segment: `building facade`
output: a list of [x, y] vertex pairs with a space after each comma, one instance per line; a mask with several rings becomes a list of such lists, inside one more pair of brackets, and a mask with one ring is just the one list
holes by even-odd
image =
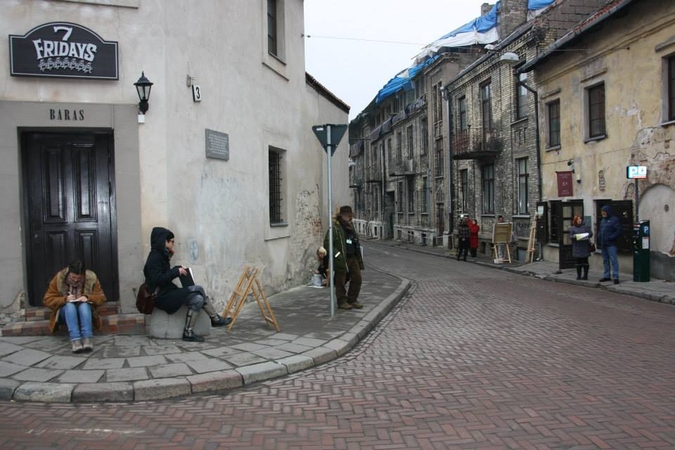
[[448, 122], [447, 111], [444, 105], [444, 84], [466, 66], [480, 56], [483, 50], [477, 47], [445, 51], [427, 60], [408, 71], [404, 85], [387, 95], [380, 94], [350, 125], [350, 137], [352, 141], [350, 156], [352, 160], [351, 181], [357, 207], [357, 225], [363, 234], [379, 239], [396, 239], [424, 245], [444, 245], [450, 225], [448, 211], [450, 197], [447, 162]]
[[498, 35], [505, 37], [492, 46], [488, 53], [463, 71], [445, 86], [450, 112], [450, 154], [455, 203], [455, 216], [468, 215], [477, 220], [481, 229], [479, 253], [491, 254], [492, 231], [499, 215], [512, 224], [513, 258], [524, 260], [535, 230], [535, 213], [542, 189], [542, 178], [539, 171], [541, 146], [538, 137], [538, 117], [536, 81], [526, 73], [515, 73], [514, 68], [533, 58], [547, 45], [593, 11], [602, 1], [563, 0], [553, 3], [534, 17], [528, 17], [528, 2], [524, 0], [502, 0]]
[[[315, 261], [314, 250], [321, 240], [328, 215], [326, 156], [311, 129], [314, 124], [347, 123], [348, 107], [305, 72], [302, 0], [269, 0], [265, 2], [204, 0], [197, 5], [188, 0], [103, 0], [53, 1], [35, 0], [4, 3], [0, 23], [10, 43], [0, 48], [0, 57], [10, 67], [0, 75], [0, 152], [2, 156], [0, 236], [7, 245], [2, 257], [5, 274], [0, 289], [0, 308], [13, 311], [23, 306], [39, 306], [49, 278], [72, 259], [80, 258], [100, 276], [109, 301], [119, 301], [124, 312], [134, 310], [134, 289], [144, 280], [142, 271], [152, 228], [162, 225], [176, 234], [176, 262], [193, 268], [197, 278], [222, 307], [246, 264], [261, 268], [261, 280], [270, 293], [306, 282]], [[349, 202], [347, 139], [332, 156], [334, 204]], [[142, 74], [153, 83], [146, 113], [139, 116], [139, 101], [134, 84]]]
[[[633, 274], [632, 225], [637, 220], [650, 220], [651, 273], [655, 278], [675, 280], [675, 222], [672, 209], [675, 202], [675, 157], [671, 148], [675, 132], [675, 7], [672, 2], [616, 0], [608, 3], [577, 25], [536, 58], [521, 68], [521, 72], [534, 74], [538, 85], [541, 114], [542, 168], [543, 186], [541, 212], [545, 258], [564, 264], [568, 259], [569, 238], [566, 233], [573, 215], [583, 215], [596, 233], [602, 205], [611, 204], [622, 220], [624, 232], [618, 246], [620, 267], [623, 274]], [[646, 167], [645, 179], [627, 179], [628, 166]], [[602, 268], [602, 258], [591, 258], [591, 264], [597, 269]]]

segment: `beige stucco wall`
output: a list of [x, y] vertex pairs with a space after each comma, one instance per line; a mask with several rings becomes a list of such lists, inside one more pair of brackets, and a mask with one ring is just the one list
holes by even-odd
[[[651, 250], [675, 257], [675, 224], [673, 194], [675, 183], [675, 157], [670, 145], [675, 135], [675, 123], [664, 123], [663, 113], [664, 83], [664, 58], [675, 53], [673, 29], [675, 22], [675, 4], [650, 0], [631, 7], [629, 14], [606, 22], [601, 31], [585, 35], [579, 43], [557, 54], [547, 62], [536, 68], [536, 79], [539, 86], [542, 143], [547, 143], [546, 103], [559, 99], [561, 115], [561, 148], [544, 150], [542, 158], [543, 200], [560, 200], [583, 199], [585, 214], [593, 216], [593, 223], [600, 219], [595, 216], [595, 199], [635, 200], [634, 181], [626, 179], [626, 166], [643, 165], [648, 167], [648, 180], [640, 182], [640, 219], [649, 219], [653, 230]], [[603, 139], [586, 142], [585, 89], [599, 83], [605, 83], [607, 136]], [[556, 171], [575, 170], [574, 197], [558, 198]], [[632, 273], [632, 256], [620, 258], [621, 271]], [[557, 249], [547, 249], [546, 259], [557, 260]], [[599, 268], [602, 259], [592, 258]]]
[[[124, 310], [133, 311], [133, 288], [143, 280], [142, 267], [149, 248], [149, 235], [153, 226], [167, 226], [177, 235], [177, 262], [194, 267], [199, 280], [221, 305], [226, 301], [245, 263], [261, 267], [261, 280], [269, 293], [306, 282], [314, 262], [312, 255], [322, 237], [328, 208], [326, 188], [326, 157], [310, 127], [322, 123], [347, 123], [347, 114], [305, 83], [302, 0], [284, 0], [281, 59], [277, 59], [266, 53], [266, 1], [170, 0], [141, 0], [135, 8], [40, 0], [3, 2], [0, 27], [4, 33], [22, 35], [39, 24], [56, 21], [72, 22], [87, 27], [106, 40], [119, 41], [119, 80], [107, 81], [10, 77], [6, 69], [0, 76], [0, 100], [7, 102], [42, 102], [78, 104], [124, 105], [125, 121], [134, 125], [121, 130], [113, 126], [117, 143], [120, 131], [135, 133], [136, 146], [116, 148], [116, 153], [131, 152], [137, 160], [117, 160], [116, 171], [118, 179], [131, 172], [133, 186], [118, 184], [118, 208], [121, 190], [127, 190], [138, 206], [135, 211], [117, 212], [118, 233], [127, 228], [136, 241], [127, 243], [135, 250], [119, 252], [120, 293]], [[284, 215], [289, 226], [270, 228], [268, 212], [268, 146], [284, 150]], [[347, 169], [347, 135], [333, 158], [333, 197], [336, 204], [349, 201]], [[229, 161], [205, 158], [205, 128], [229, 134]], [[143, 71], [154, 84], [144, 125], [136, 123], [135, 106], [138, 101], [133, 84]], [[21, 215], [20, 180], [16, 163], [3, 180], [14, 188], [0, 192], [4, 210]], [[10, 305], [21, 285], [0, 285], [0, 307]], [[21, 237], [18, 219], [0, 230], [0, 237]], [[2, 157], [17, 160], [18, 146], [14, 129], [14, 144], [2, 146]], [[202, 88], [202, 101], [196, 104], [186, 81], [188, 76]], [[12, 263], [24, 270], [23, 251], [19, 242], [11, 253]], [[8, 62], [8, 45], [0, 46], [0, 60]]]

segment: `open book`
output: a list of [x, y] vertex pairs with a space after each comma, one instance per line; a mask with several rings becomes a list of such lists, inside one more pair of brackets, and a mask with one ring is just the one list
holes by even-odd
[[194, 281], [193, 272], [191, 268], [186, 268], [187, 272], [187, 274], [186, 275], [182, 275], [179, 277], [183, 288], [195, 285], [196, 284]]

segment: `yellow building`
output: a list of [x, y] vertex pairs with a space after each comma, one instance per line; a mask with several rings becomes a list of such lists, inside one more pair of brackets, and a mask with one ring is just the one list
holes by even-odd
[[[610, 203], [621, 218], [624, 232], [618, 244], [620, 269], [623, 279], [633, 274], [633, 225], [636, 220], [650, 220], [651, 274], [654, 278], [675, 280], [675, 156], [671, 146], [675, 137], [675, 3], [658, 0], [614, 0], [579, 24], [537, 57], [519, 68], [520, 73], [533, 71], [538, 88], [540, 134], [542, 145], [541, 174], [543, 182], [542, 201], [538, 206], [539, 238], [544, 240], [544, 259], [560, 262], [560, 268], [574, 267], [568, 231], [574, 214], [583, 216], [597, 235], [601, 207]], [[638, 180], [627, 179], [627, 166], [646, 166], [647, 178]], [[602, 268], [602, 257], [592, 257], [591, 266], [596, 269]]]

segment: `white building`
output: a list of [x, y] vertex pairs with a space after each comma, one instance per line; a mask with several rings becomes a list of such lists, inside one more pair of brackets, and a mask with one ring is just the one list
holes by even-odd
[[[348, 107], [304, 71], [303, 0], [199, 0], [11, 0], [3, 2], [0, 27], [11, 44], [0, 46], [0, 59], [6, 67], [0, 74], [0, 238], [5, 245], [0, 257], [4, 273], [0, 285], [0, 309], [17, 311], [23, 298], [27, 306], [39, 306], [49, 278], [73, 258], [80, 258], [101, 277], [109, 300], [119, 300], [125, 313], [134, 311], [134, 290], [143, 280], [142, 268], [149, 249], [150, 230], [163, 225], [176, 233], [176, 263], [192, 266], [198, 279], [222, 307], [246, 263], [259, 267], [267, 294], [306, 282], [315, 259], [313, 255], [328, 223], [326, 156], [311, 129], [312, 125], [348, 123]], [[334, 205], [349, 202], [347, 135], [332, 158]], [[134, 84], [143, 73], [153, 84], [145, 117], [139, 117], [139, 101]]]

